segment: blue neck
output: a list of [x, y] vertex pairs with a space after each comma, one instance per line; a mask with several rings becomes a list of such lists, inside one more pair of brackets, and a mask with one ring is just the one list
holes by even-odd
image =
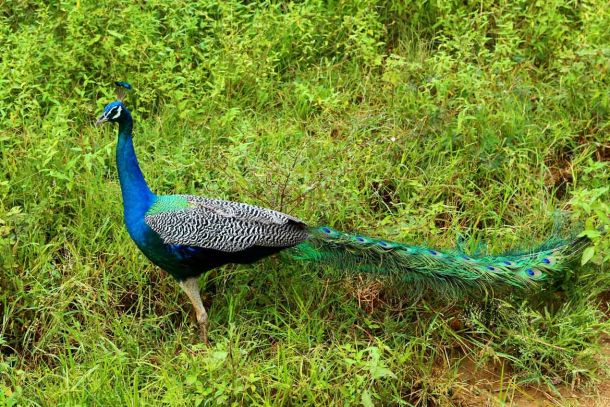
[[143, 220], [144, 215], [153, 203], [155, 196], [149, 188], [140, 169], [133, 145], [132, 136], [132, 129], [133, 125], [131, 117], [127, 116], [119, 124], [118, 142], [117, 146], [116, 159], [122, 193], [124, 210], [125, 222], [130, 234], [132, 234], [134, 226]]

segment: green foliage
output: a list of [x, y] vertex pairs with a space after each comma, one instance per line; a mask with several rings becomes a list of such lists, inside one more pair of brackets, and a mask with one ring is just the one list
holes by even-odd
[[[554, 392], [565, 384], [587, 389], [605, 375], [600, 338], [609, 329], [606, 314], [610, 242], [598, 229], [608, 223], [610, 10], [604, 1], [493, 2], [315, 1], [292, 2], [174, 1], [119, 2], [7, 0], [0, 6], [0, 404], [298, 404], [451, 404], [469, 398], [476, 392], [463, 376], [469, 365], [501, 367], [499, 401], [535, 382]], [[548, 296], [450, 304], [430, 296], [416, 301], [405, 287], [325, 277], [326, 271], [272, 259], [250, 267], [228, 267], [208, 277], [215, 290], [210, 311], [212, 347], [207, 351], [193, 344], [196, 336], [189, 320], [190, 304], [173, 282], [139, 255], [121, 224], [122, 212], [114, 162], [115, 131], [91, 127], [103, 105], [111, 100], [114, 80], [127, 80], [136, 90], [126, 99], [136, 118], [136, 148], [150, 184], [161, 193], [193, 193], [254, 203], [288, 211], [310, 222], [404, 242], [450, 249], [458, 232], [468, 232], [473, 249], [486, 241], [491, 251], [533, 245], [550, 234], [556, 209], [570, 211], [575, 231], [583, 231], [595, 241], [578, 268]]]

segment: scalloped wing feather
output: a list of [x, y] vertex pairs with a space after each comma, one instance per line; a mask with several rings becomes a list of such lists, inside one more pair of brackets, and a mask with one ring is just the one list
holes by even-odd
[[145, 219], [146, 224], [161, 237], [165, 244], [186, 245], [229, 252], [237, 252], [254, 246], [275, 247], [289, 247], [301, 243], [309, 237], [306, 225], [298, 219], [277, 211], [240, 203], [188, 195], [160, 196], [146, 214]]

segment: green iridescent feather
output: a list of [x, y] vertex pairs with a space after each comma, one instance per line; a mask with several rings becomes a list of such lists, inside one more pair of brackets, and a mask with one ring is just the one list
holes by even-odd
[[466, 255], [462, 250], [438, 251], [425, 247], [409, 245], [341, 232], [328, 227], [322, 227], [311, 230], [311, 238], [293, 249], [291, 254], [298, 259], [308, 261], [324, 262], [350, 271], [394, 275], [406, 282], [443, 291], [448, 291], [472, 288], [491, 289], [506, 287], [528, 288], [536, 286], [543, 281], [555, 278], [567, 270], [572, 262], [578, 259], [589, 241], [586, 237], [568, 239], [554, 238], [537, 248], [528, 252], [497, 255], [474, 256]]
[[173, 211], [189, 208], [189, 204], [185, 196], [177, 195], [167, 195], [165, 196], [157, 197], [157, 198], [146, 214], [147, 216], [152, 215], [159, 214], [164, 212]]

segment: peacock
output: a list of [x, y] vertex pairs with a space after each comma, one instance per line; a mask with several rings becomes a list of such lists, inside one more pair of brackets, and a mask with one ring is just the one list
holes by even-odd
[[118, 137], [116, 159], [124, 209], [124, 222], [131, 239], [150, 261], [171, 275], [185, 292], [193, 305], [202, 340], [207, 343], [208, 331], [208, 314], [202, 303], [197, 277], [203, 273], [229, 263], [249, 264], [282, 251], [297, 260], [327, 263], [343, 269], [366, 273], [379, 273], [395, 275], [407, 283], [439, 290], [451, 288], [466, 289], [526, 288], [535, 286], [566, 270], [572, 261], [578, 258], [589, 242], [588, 238], [553, 239], [535, 250], [498, 256], [469, 256], [463, 250], [442, 251], [342, 232], [327, 226], [311, 227], [298, 218], [273, 210], [247, 204], [191, 195], [155, 195], [148, 186], [139, 165], [133, 145], [133, 121], [131, 113], [124, 103], [125, 92], [132, 88], [127, 82], [116, 82], [118, 99], [106, 105], [95, 125], [106, 122], [118, 123]]

